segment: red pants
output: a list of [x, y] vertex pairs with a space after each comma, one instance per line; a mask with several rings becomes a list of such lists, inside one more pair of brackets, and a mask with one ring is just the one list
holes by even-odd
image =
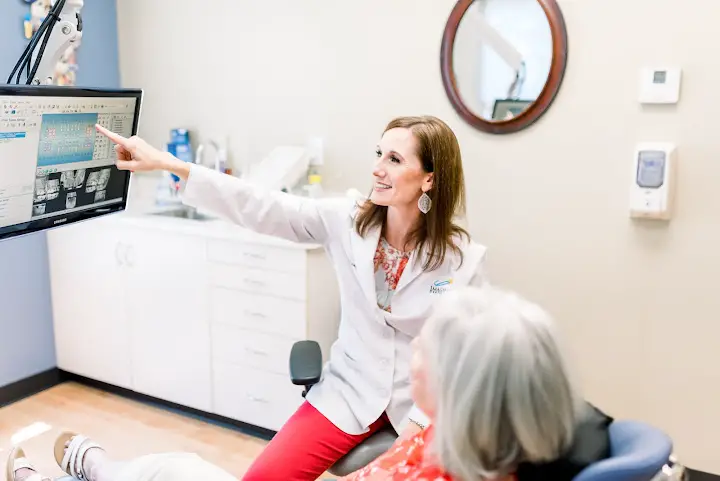
[[306, 401], [274, 437], [258, 458], [253, 463], [243, 478], [243, 481], [308, 481], [315, 480], [331, 467], [340, 458], [376, 431], [389, 424], [389, 420], [385, 414], [371, 426], [369, 432], [361, 435], [346, 434]]

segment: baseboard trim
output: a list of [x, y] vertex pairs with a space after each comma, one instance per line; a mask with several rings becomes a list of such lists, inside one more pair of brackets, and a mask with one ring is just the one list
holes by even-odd
[[689, 468], [687, 470], [688, 477], [688, 481], [720, 481], [720, 475], [699, 471]]
[[43, 372], [9, 384], [0, 388], [0, 407], [14, 403], [58, 385], [63, 381], [59, 368], [53, 368]]
[[203, 411], [140, 393], [63, 370], [58, 370], [62, 382], [74, 382], [124, 397], [128, 399], [157, 407], [200, 420], [241, 432], [248, 435], [268, 441], [272, 439], [276, 433], [275, 431]]

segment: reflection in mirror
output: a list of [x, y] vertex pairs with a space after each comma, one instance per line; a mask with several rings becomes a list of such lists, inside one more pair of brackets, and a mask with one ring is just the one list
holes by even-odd
[[453, 46], [452, 61], [457, 90], [462, 101], [474, 115], [486, 121], [497, 122], [507, 121], [521, 113], [537, 100], [548, 81], [553, 59], [553, 39], [549, 21], [542, 7], [537, 0], [475, 0], [467, 10], [460, 21]]

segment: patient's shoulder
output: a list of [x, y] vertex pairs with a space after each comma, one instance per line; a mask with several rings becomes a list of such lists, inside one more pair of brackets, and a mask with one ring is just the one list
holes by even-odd
[[524, 463], [519, 466], [517, 473], [518, 481], [533, 481], [537, 480], [570, 481], [585, 468], [610, 456], [610, 450], [609, 427], [614, 419], [589, 403], [584, 403], [575, 430], [573, 444], [561, 459], [547, 463]]
[[580, 465], [588, 465], [608, 457], [610, 452], [609, 425], [612, 423], [613, 419], [593, 405], [589, 403], [585, 403], [579, 422], [575, 430], [574, 441], [570, 451], [566, 456], [574, 463]]

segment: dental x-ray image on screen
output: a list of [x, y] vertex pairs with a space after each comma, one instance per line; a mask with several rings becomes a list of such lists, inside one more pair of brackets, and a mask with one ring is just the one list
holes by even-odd
[[36, 86], [0, 86], [0, 159], [7, 160], [0, 163], [0, 240], [125, 210], [129, 188], [130, 172], [117, 170], [114, 144], [97, 132], [96, 125], [100, 125], [125, 137], [135, 135], [137, 131], [142, 91], [127, 89], [95, 89], [71, 87]]

